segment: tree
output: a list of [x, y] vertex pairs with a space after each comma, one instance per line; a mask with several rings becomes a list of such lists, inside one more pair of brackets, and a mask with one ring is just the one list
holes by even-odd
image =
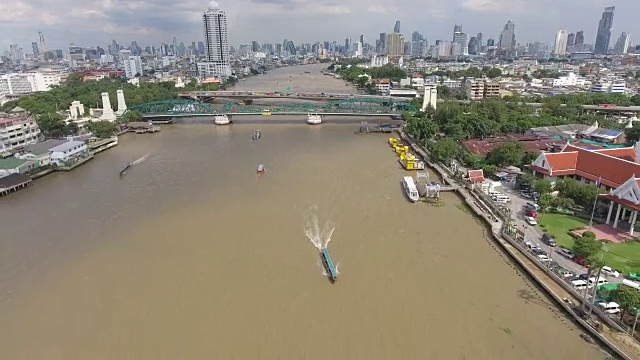
[[547, 180], [541, 179], [534, 181], [533, 186], [534, 190], [540, 194], [540, 195], [549, 194], [551, 193], [552, 189], [553, 188], [551, 183]]
[[626, 141], [629, 143], [634, 143], [638, 141], [640, 141], [640, 126], [635, 123], [632, 128], [624, 129]]
[[502, 71], [498, 68], [492, 68], [487, 71], [486, 72], [487, 77], [492, 78], [500, 77], [502, 75]]
[[516, 142], [508, 142], [500, 145], [496, 147], [488, 153], [486, 160], [489, 164], [500, 166], [520, 166], [525, 155], [524, 145], [520, 143]]
[[622, 309], [620, 318], [621, 322], [627, 311], [634, 308], [636, 309], [640, 308], [640, 292], [630, 287], [622, 285], [615, 289], [612, 293], [612, 299], [620, 305]]
[[547, 193], [541, 195], [540, 199], [538, 200], [538, 204], [540, 207], [540, 218], [542, 219], [547, 210], [553, 205], [554, 197]]
[[595, 239], [595, 235], [591, 236], [589, 233], [586, 237], [583, 233], [583, 236], [575, 240], [572, 250], [576, 256], [588, 259], [600, 253], [603, 249], [603, 243]]
[[531, 188], [536, 180], [536, 176], [531, 173], [527, 172], [523, 173], [521, 173], [516, 176], [516, 182], [520, 187], [521, 188]]
[[62, 116], [54, 112], [55, 113], [40, 114], [42, 115], [37, 116], [36, 121], [43, 135], [48, 138], [56, 138], [60, 137], [64, 135], [65, 124], [63, 120]]
[[461, 150], [460, 146], [454, 139], [448, 138], [444, 138], [430, 144], [429, 149], [431, 156], [434, 160], [439, 161], [445, 163], [449, 163], [453, 159], [459, 154]]
[[143, 120], [143, 115], [136, 111], [127, 111], [123, 116], [124, 123], [125, 122], [138, 122]]
[[79, 130], [79, 128], [77, 124], [75, 122], [71, 121], [65, 125], [63, 129], [63, 133], [65, 136], [68, 135], [77, 135]]
[[95, 137], [102, 138], [108, 138], [114, 135], [116, 131], [116, 124], [112, 122], [106, 121], [97, 121], [95, 122], [91, 122], [87, 124], [88, 130], [92, 132]]

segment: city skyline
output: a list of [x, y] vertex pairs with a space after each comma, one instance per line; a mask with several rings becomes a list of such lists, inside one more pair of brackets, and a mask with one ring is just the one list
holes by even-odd
[[[297, 43], [309, 43], [326, 40], [340, 41], [346, 37], [356, 38], [363, 33], [366, 42], [373, 43], [380, 32], [391, 32], [397, 19], [402, 23], [402, 32], [406, 37], [414, 31], [422, 33], [431, 42], [439, 39], [446, 40], [450, 37], [452, 24], [462, 24], [467, 33], [483, 32], [486, 38], [498, 39], [504, 23], [511, 18], [516, 25], [517, 42], [522, 43], [537, 41], [550, 42], [560, 28], [572, 32], [584, 30], [586, 43], [594, 44], [599, 20], [605, 6], [618, 6], [612, 32], [614, 40], [623, 31], [632, 34], [637, 33], [633, 14], [640, 9], [640, 3], [629, 0], [567, 0], [560, 3], [552, 0], [542, 0], [534, 4], [511, 0], [427, 0], [428, 11], [412, 12], [407, 10], [418, 6], [423, 10], [424, 4], [406, 0], [383, 3], [360, 2], [355, 0], [341, 4], [335, 1], [279, 0], [241, 0], [237, 1], [221, 1], [220, 6], [227, 14], [229, 26], [229, 42], [234, 45], [257, 41], [261, 43], [277, 43], [286, 38]], [[71, 42], [83, 47], [110, 43], [113, 38], [125, 44], [133, 40], [146, 44], [166, 43], [175, 36], [184, 41], [200, 40], [202, 36], [201, 17], [208, 4], [206, 0], [189, 0], [177, 3], [164, 0], [125, 2], [106, 0], [86, 3], [81, 10], [71, 0], [61, 0], [54, 3], [49, 0], [15, 0], [0, 5], [0, 50], [8, 48], [9, 44], [16, 43], [25, 48], [38, 39], [38, 30], [45, 34], [49, 48], [66, 48]], [[352, 19], [362, 12], [356, 28]], [[290, 15], [290, 19], [283, 19], [282, 14]], [[331, 19], [331, 26], [327, 26], [327, 19]], [[563, 16], [569, 11], [570, 17]]]

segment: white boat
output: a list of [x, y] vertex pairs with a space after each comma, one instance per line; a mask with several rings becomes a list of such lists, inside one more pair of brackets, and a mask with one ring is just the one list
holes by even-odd
[[417, 188], [412, 177], [408, 176], [405, 176], [403, 180], [403, 186], [408, 197], [412, 202], [416, 202], [419, 200], [420, 196]]
[[321, 115], [315, 114], [308, 114], [307, 124], [314, 125], [320, 124], [322, 123], [322, 119]]
[[264, 173], [265, 169], [264, 165], [263, 164], [259, 164], [257, 168], [257, 174], [261, 174]]
[[217, 125], [226, 125], [230, 124], [230, 121], [227, 115], [216, 115], [214, 119], [214, 123]]

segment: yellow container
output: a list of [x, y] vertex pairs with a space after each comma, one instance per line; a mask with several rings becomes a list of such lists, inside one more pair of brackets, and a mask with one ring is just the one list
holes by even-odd
[[403, 161], [407, 159], [407, 155], [403, 152], [402, 151], [399, 155], [401, 161]]

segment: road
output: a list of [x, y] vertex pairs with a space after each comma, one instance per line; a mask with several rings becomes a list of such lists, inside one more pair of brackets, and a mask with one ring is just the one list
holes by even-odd
[[[542, 242], [541, 238], [544, 231], [538, 226], [531, 226], [526, 223], [524, 219], [524, 208], [527, 203], [532, 201], [521, 196], [519, 191], [507, 188], [503, 188], [502, 192], [509, 195], [510, 199], [509, 206], [513, 215], [512, 215], [519, 227], [525, 231], [526, 240], [537, 243], [539, 247], [549, 254], [551, 259], [559, 265], [577, 275], [583, 274], [587, 272], [586, 268], [564, 257], [556, 252], [558, 248], [552, 248]], [[620, 283], [623, 278], [622, 276], [615, 278], [602, 274], [601, 276], [606, 277], [610, 283]]]

